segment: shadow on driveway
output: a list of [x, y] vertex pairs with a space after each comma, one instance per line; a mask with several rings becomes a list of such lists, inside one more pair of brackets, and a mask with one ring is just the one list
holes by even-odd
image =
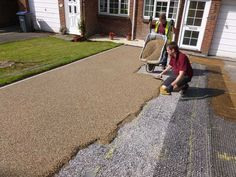
[[203, 99], [211, 97], [215, 97], [221, 95], [225, 93], [225, 91], [223, 90], [211, 88], [204, 88], [194, 87], [190, 87], [184, 96], [182, 96], [181, 100], [190, 100], [199, 99]]

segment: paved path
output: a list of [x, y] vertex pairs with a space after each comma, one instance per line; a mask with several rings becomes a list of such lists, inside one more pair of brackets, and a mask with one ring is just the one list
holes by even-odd
[[45, 37], [51, 35], [50, 33], [36, 32], [29, 32], [27, 33], [19, 32], [19, 27], [15, 26], [11, 27], [5, 28], [0, 28], [0, 44], [2, 43], [16, 41], [30, 39], [40, 37]]
[[30, 177], [51, 174], [67, 161], [80, 149], [95, 141], [108, 142], [116, 135], [116, 130], [122, 122], [133, 118], [139, 111], [145, 102], [158, 95], [159, 81], [149, 76], [135, 73], [141, 65], [139, 60], [140, 48], [127, 46], [122, 46], [117, 48], [89, 58], [46, 73], [0, 89], [0, 120], [1, 124], [0, 133], [1, 137], [0, 146], [0, 175], [5, 177], [16, 176]]
[[95, 176], [111, 176], [115, 177], [126, 176], [144, 177], [153, 176], [155, 168], [155, 165], [159, 158], [169, 122], [176, 107], [179, 97], [178, 93], [173, 95], [175, 96], [169, 97], [161, 96], [147, 103], [140, 115], [133, 121], [127, 124], [119, 130], [117, 138], [110, 144], [106, 145], [101, 145], [96, 143], [83, 150], [79, 151], [75, 158], [69, 162], [69, 165], [64, 168], [56, 177], [71, 177], [86, 176], [90, 177]]

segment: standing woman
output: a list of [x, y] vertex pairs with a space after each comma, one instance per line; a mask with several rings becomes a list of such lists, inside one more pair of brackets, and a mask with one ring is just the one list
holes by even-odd
[[[175, 33], [176, 33], [176, 28], [174, 26], [174, 22], [173, 20], [167, 21], [166, 16], [166, 14], [165, 13], [161, 13], [159, 17], [159, 21], [156, 22], [155, 27], [155, 32], [160, 34], [168, 36], [167, 37], [167, 39], [168, 43], [172, 41], [172, 32]], [[163, 53], [163, 58], [161, 60], [162, 62], [161, 63], [164, 70], [167, 64], [168, 55], [166, 51], [166, 46]]]

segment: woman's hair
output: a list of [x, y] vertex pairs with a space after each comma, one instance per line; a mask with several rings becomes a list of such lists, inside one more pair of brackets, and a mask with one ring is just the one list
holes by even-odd
[[160, 21], [161, 19], [166, 20], [166, 14], [165, 13], [161, 13], [159, 17]]
[[174, 49], [177, 53], [179, 50], [179, 48], [176, 42], [171, 42], [167, 44], [167, 46], [170, 50]]

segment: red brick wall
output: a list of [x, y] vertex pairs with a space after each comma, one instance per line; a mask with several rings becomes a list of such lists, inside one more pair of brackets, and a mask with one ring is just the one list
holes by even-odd
[[216, 26], [218, 14], [219, 14], [221, 4], [221, 0], [212, 0], [212, 2], [209, 14], [208, 19], [206, 26], [204, 37], [201, 48], [201, 52], [206, 55], [208, 55], [211, 45], [211, 44], [213, 37], [213, 33]]
[[143, 16], [144, 0], [137, 0], [137, 13], [136, 11], [137, 15], [136, 25], [136, 33], [135, 37], [139, 39], [145, 39], [146, 35], [149, 33], [149, 29], [148, 20], [144, 20], [143, 17]]
[[98, 33], [99, 29], [98, 22], [98, 1], [96, 1], [86, 0], [84, 5], [85, 5], [84, 10], [83, 8], [83, 13], [81, 14], [84, 14], [86, 25], [86, 35], [89, 36], [93, 35], [94, 34]]
[[19, 11], [24, 11], [29, 10], [29, 7], [28, 0], [16, 0], [18, 1]]
[[179, 6], [179, 13], [177, 19], [178, 17], [178, 20], [176, 26], [175, 40], [177, 43], [179, 39], [179, 35], [181, 26], [182, 19], [183, 17], [183, 13], [185, 2], [185, 0], [180, 0], [179, 3], [180, 3]]
[[129, 33], [131, 33], [131, 19], [129, 18], [119, 17], [109, 16], [105, 16], [99, 15], [98, 20], [98, 21], [100, 28], [99, 32], [104, 34], [108, 34], [109, 32], [113, 32], [118, 36], [124, 36]]
[[108, 34], [109, 32], [113, 32], [117, 34], [117, 36], [123, 36], [130, 32], [131, 32], [132, 8], [133, 0], [130, 0], [131, 4], [130, 9], [130, 16], [128, 17], [121, 17], [106, 15], [100, 15], [98, 12], [98, 4], [99, 0], [93, 1], [89, 0], [85, 0], [85, 11], [84, 13], [86, 25], [86, 34], [89, 36], [95, 34]]
[[[130, 0], [130, 4], [129, 15], [128, 17], [122, 17], [106, 15], [100, 15], [98, 14], [98, 22], [99, 28], [98, 32], [100, 33], [107, 34], [110, 32], [112, 32], [116, 33], [117, 36], [125, 36], [129, 33], [131, 33], [132, 27], [132, 23], [133, 5], [133, 0]], [[98, 12], [98, 10], [96, 11]]]
[[[58, 0], [59, 11], [60, 19], [60, 23], [61, 27], [66, 27], [65, 10], [65, 9], [64, 5], [65, 7], [64, 0]], [[63, 6], [60, 6], [61, 5]]]

